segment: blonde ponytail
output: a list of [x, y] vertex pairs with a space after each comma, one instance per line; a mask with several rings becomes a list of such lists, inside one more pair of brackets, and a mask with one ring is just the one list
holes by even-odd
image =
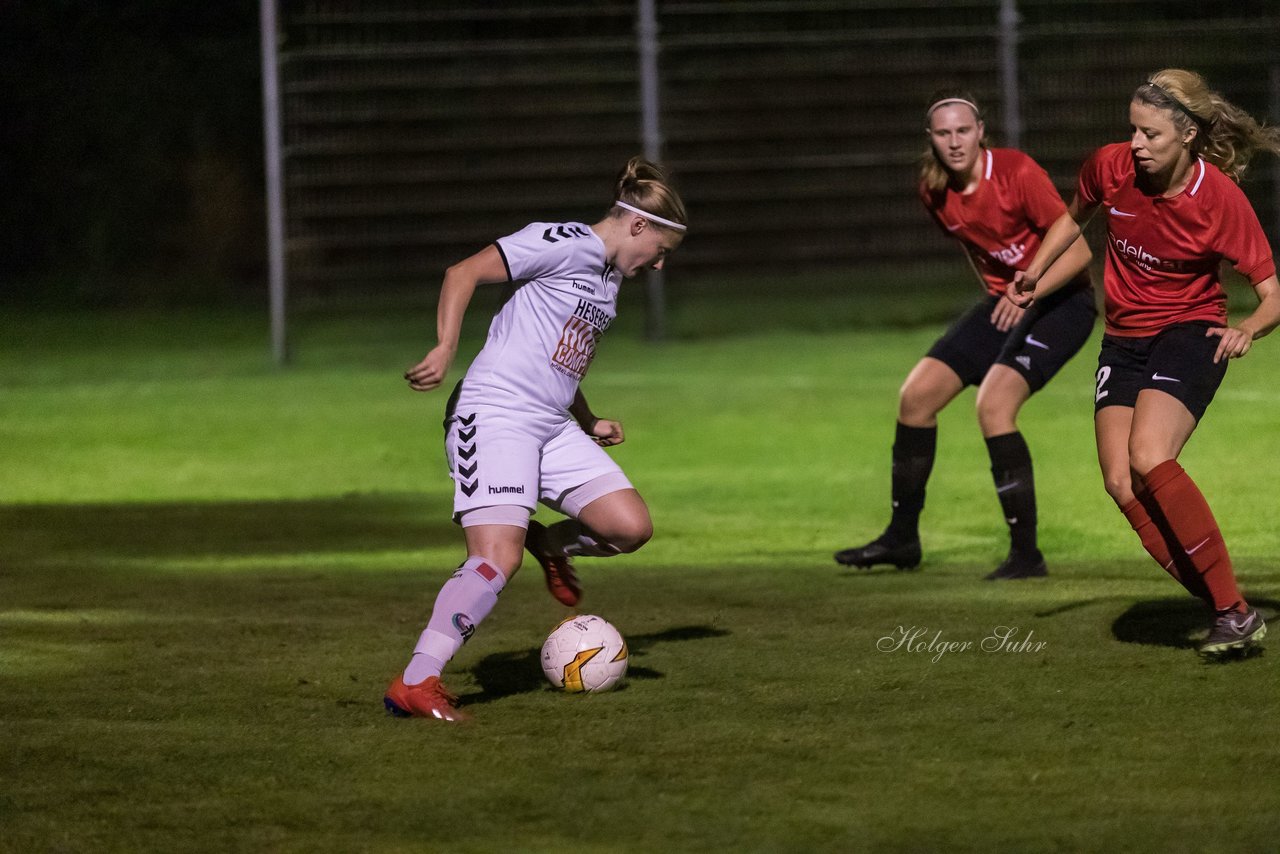
[[1259, 151], [1267, 151], [1280, 156], [1280, 128], [1261, 125], [1247, 112], [1225, 100], [1219, 93], [1211, 90], [1202, 76], [1192, 71], [1174, 68], [1162, 70], [1153, 74], [1134, 92], [1133, 100], [1169, 111], [1177, 128], [1184, 132], [1194, 127], [1197, 132], [1191, 143], [1192, 152], [1202, 156], [1238, 183], [1246, 170], [1253, 155]]

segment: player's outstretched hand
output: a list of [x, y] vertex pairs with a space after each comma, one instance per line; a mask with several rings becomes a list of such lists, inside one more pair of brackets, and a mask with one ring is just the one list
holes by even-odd
[[1213, 358], [1215, 364], [1227, 359], [1243, 357], [1251, 348], [1252, 342], [1252, 334], [1235, 327], [1213, 327], [1206, 330], [1206, 337], [1220, 336], [1220, 341]]
[[604, 419], [597, 419], [593, 425], [586, 431], [598, 445], [606, 447], [621, 444], [625, 438], [621, 422]]
[[409, 383], [411, 389], [418, 391], [428, 391], [436, 388], [443, 382], [452, 361], [453, 353], [450, 349], [442, 345], [438, 345], [429, 352], [426, 357], [416, 365], [405, 372], [404, 377]]
[[1020, 307], [1007, 299], [1000, 299], [996, 303], [991, 316], [991, 321], [1000, 332], [1006, 332], [1019, 322], [1025, 313], [1025, 308]]

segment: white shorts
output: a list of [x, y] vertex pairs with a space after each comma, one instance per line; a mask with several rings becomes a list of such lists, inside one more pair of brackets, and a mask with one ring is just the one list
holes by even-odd
[[534, 511], [538, 502], [574, 517], [590, 501], [610, 492], [633, 487], [613, 459], [572, 420], [547, 428], [534, 425], [502, 408], [476, 407], [469, 412], [458, 409], [446, 425], [445, 450], [455, 488], [453, 518], [477, 508], [512, 505]]

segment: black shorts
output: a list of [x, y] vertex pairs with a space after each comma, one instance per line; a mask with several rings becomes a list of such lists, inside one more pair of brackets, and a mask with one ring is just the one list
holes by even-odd
[[1033, 304], [1019, 323], [1008, 332], [1000, 332], [991, 322], [991, 315], [1000, 297], [988, 295], [965, 313], [936, 341], [926, 355], [943, 362], [957, 374], [965, 385], [978, 385], [993, 364], [1003, 364], [1017, 371], [1027, 382], [1032, 393], [1037, 392], [1080, 350], [1091, 334], [1097, 313], [1092, 286], [1068, 286]]
[[1198, 422], [1206, 411], [1227, 371], [1228, 359], [1215, 364], [1212, 360], [1221, 338], [1207, 336], [1206, 331], [1216, 325], [1206, 322], [1191, 322], [1171, 326], [1152, 336], [1138, 337], [1103, 336], [1096, 376], [1095, 412], [1107, 406], [1134, 407], [1140, 390], [1155, 389], [1170, 394], [1182, 403]]

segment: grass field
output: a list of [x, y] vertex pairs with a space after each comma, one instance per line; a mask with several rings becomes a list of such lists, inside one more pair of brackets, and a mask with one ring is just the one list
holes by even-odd
[[[462, 557], [440, 445], [443, 395], [412, 395], [398, 375], [428, 347], [435, 325], [428, 304], [314, 311], [295, 319], [295, 366], [282, 372], [269, 365], [261, 310], [120, 314], [5, 313], [0, 337], [0, 851], [1051, 851], [1254, 852], [1280, 847], [1280, 788], [1272, 779], [1279, 683], [1274, 654], [1216, 667], [1200, 663], [1191, 643], [1206, 617], [1147, 557], [1102, 490], [1092, 447], [1091, 396], [1096, 339], [1027, 410], [1021, 424], [1036, 457], [1047, 580], [990, 585], [979, 579], [1004, 556], [1005, 537], [969, 393], [945, 413], [923, 527], [925, 562], [919, 573], [857, 572], [834, 565], [830, 552], [876, 534], [885, 522], [896, 387], [941, 326], [902, 327], [904, 299], [814, 294], [780, 285], [775, 296], [675, 295], [670, 343], [641, 343], [638, 311], [611, 332], [585, 386], [597, 412], [624, 420], [629, 440], [614, 453], [652, 506], [657, 536], [637, 555], [581, 563], [587, 611], [604, 615], [626, 633], [634, 656], [628, 686], [607, 696], [569, 697], [545, 688], [535, 655], [546, 631], [566, 613], [526, 569], [447, 674], [477, 720], [467, 727], [386, 718], [379, 697], [406, 660], [441, 582]], [[1183, 461], [1214, 505], [1249, 598], [1274, 614], [1280, 589], [1276, 503], [1277, 341], [1267, 340], [1234, 367]], [[937, 320], [953, 298], [920, 298], [916, 309]], [[894, 644], [917, 631], [915, 649]]]

